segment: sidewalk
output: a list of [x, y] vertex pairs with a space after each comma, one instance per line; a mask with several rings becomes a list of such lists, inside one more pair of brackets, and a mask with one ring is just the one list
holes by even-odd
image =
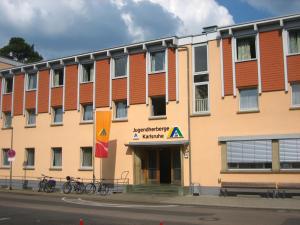
[[167, 204], [186, 205], [190, 205], [222, 207], [254, 208], [259, 209], [271, 209], [294, 210], [300, 210], [300, 198], [287, 198], [283, 199], [277, 198], [271, 199], [273, 198], [249, 197], [229, 197], [207, 196], [170, 196], [135, 194], [131, 194], [127, 193], [121, 194], [112, 194], [107, 196], [93, 195], [88, 195], [84, 194], [80, 195], [76, 194], [65, 194], [58, 192], [54, 193], [50, 193], [36, 192], [29, 190], [14, 190], [0, 189], [0, 193], [5, 193], [11, 192], [16, 194], [31, 195], [37, 195], [51, 197], [51, 196], [71, 198], [79, 198], [88, 200], [92, 201], [111, 202], [133, 203], [156, 204]]

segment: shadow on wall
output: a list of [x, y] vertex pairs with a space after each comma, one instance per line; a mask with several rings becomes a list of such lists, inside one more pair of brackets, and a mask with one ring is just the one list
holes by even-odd
[[109, 147], [108, 158], [103, 158], [102, 160], [102, 164], [100, 173], [100, 175], [102, 170], [102, 177], [105, 179], [115, 179], [115, 174], [116, 158], [117, 140], [112, 140], [110, 141], [109, 142]]

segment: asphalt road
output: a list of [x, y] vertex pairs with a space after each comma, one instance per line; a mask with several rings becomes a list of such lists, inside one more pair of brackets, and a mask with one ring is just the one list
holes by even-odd
[[81, 218], [83, 219], [85, 225], [159, 225], [161, 220], [166, 225], [187, 225], [191, 224], [206, 225], [300, 225], [300, 211], [251, 209], [239, 208], [211, 207], [179, 205], [151, 204], [115, 202], [102, 201], [100, 196], [98, 200], [85, 200], [83, 195], [78, 197], [70, 196], [51, 196], [51, 194], [45, 196], [10, 193], [0, 193], [0, 225], [9, 224], [16, 225], [32, 225], [36, 224], [43, 225], [78, 225]]

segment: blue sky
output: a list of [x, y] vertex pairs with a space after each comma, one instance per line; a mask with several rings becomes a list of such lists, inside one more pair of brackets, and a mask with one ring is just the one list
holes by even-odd
[[19, 36], [24, 38], [28, 42], [35, 45], [36, 49], [47, 59], [54, 58], [126, 44], [134, 42], [176, 35], [200, 34], [202, 27], [213, 25], [221, 26], [289, 14], [300, 13], [300, 0], [55, 0], [0, 0], [0, 46], [4, 46], [9, 41], [10, 37]]

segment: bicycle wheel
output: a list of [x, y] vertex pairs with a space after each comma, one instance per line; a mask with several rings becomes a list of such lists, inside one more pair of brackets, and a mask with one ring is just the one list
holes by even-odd
[[51, 184], [49, 183], [50, 182], [46, 183], [45, 187], [44, 191], [45, 189], [45, 192], [49, 193], [54, 192], [55, 187]]
[[45, 186], [46, 182], [43, 180], [39, 182], [38, 187], [39, 187], [38, 192], [45, 191]]
[[72, 186], [70, 182], [65, 182], [67, 183], [64, 183], [62, 187], [64, 195], [65, 194], [69, 194], [71, 192], [72, 188]]
[[100, 195], [104, 196], [108, 194], [109, 190], [108, 185], [106, 184], [101, 183], [100, 185], [99, 183], [99, 190], [98, 190], [100, 194]]
[[86, 185], [85, 188], [85, 193], [90, 194], [94, 194], [96, 190], [96, 187], [94, 183], [90, 183]]
[[85, 186], [84, 183], [80, 182], [77, 184], [77, 189], [76, 193], [78, 194], [82, 194], [85, 190]]

